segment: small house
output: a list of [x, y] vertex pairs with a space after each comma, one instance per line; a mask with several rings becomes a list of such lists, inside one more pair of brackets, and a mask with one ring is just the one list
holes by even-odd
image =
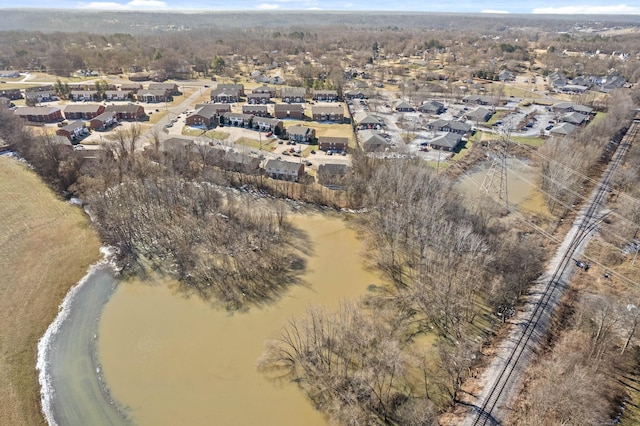
[[343, 123], [344, 119], [344, 108], [340, 105], [333, 106], [312, 106], [312, 114], [313, 120], [318, 121], [330, 121], [334, 122]]
[[314, 141], [316, 137], [316, 131], [314, 128], [300, 125], [292, 126], [287, 128], [288, 139], [295, 142], [302, 143], [310, 143]]
[[304, 174], [304, 165], [297, 162], [291, 162], [274, 159], [269, 159], [265, 165], [265, 173], [270, 177], [274, 179], [290, 181], [294, 181], [296, 182], [300, 180]]
[[318, 139], [319, 149], [325, 151], [330, 151], [328, 150], [337, 151], [343, 151], [347, 149], [348, 143], [348, 138], [344, 137], [320, 136]]

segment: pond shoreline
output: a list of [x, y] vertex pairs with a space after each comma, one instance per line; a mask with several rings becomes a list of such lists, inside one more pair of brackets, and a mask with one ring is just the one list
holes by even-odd
[[[60, 306], [58, 314], [38, 343], [38, 352], [36, 368], [41, 389], [41, 406], [44, 417], [49, 425], [75, 425], [98, 424], [125, 425], [129, 423], [124, 410], [111, 396], [102, 375], [102, 369], [98, 361], [97, 338], [98, 325], [104, 307], [110, 299], [116, 288], [117, 282], [114, 276], [113, 266], [106, 259], [106, 250], [102, 249], [105, 259], [91, 266], [84, 277], [68, 292]], [[93, 409], [87, 410], [90, 405]]]

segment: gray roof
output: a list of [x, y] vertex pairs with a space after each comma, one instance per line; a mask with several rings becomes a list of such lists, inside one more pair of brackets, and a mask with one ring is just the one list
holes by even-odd
[[265, 165], [265, 170], [270, 171], [275, 169], [281, 171], [289, 173], [296, 173], [300, 170], [301, 164], [296, 162], [291, 162], [274, 159], [269, 159]]
[[269, 111], [267, 105], [254, 105], [246, 104], [248, 105], [243, 105], [242, 108], [243, 112], [252, 111], [265, 112]]
[[405, 101], [402, 101], [398, 103], [395, 108], [398, 109], [414, 109], [414, 107], [409, 103]]
[[314, 90], [314, 95], [326, 95], [337, 96], [338, 92], [335, 90]]
[[490, 103], [494, 102], [495, 99], [493, 97], [486, 95], [468, 95], [463, 98], [464, 101], [469, 102], [477, 102]]
[[305, 135], [312, 132], [314, 129], [310, 127], [306, 126], [298, 125], [296, 126], [292, 126], [287, 128], [287, 133], [290, 135], [295, 135], [299, 134], [301, 135]]
[[140, 105], [133, 104], [129, 103], [130, 104], [122, 105], [109, 105], [106, 107], [106, 111], [112, 111], [120, 113], [137, 113], [141, 108], [143, 109], [144, 108]]
[[73, 95], [97, 95], [99, 91], [95, 90], [85, 90], [79, 89], [81, 90], [71, 90], [70, 94]]
[[466, 132], [470, 131], [472, 126], [463, 122], [439, 119], [434, 121], [428, 124], [437, 129], [444, 128], [448, 127], [454, 130]]
[[452, 149], [456, 147], [461, 141], [461, 136], [457, 134], [447, 132], [438, 136], [429, 141], [429, 144], [438, 146], [445, 147]]
[[205, 117], [211, 117], [217, 114], [221, 109], [230, 113], [231, 109], [229, 104], [206, 104], [201, 107], [191, 115], [199, 115]]
[[491, 115], [491, 111], [487, 109], [482, 107], [479, 107], [471, 111], [466, 114], [469, 119], [476, 121], [486, 121], [487, 118]]
[[164, 96], [166, 95], [168, 90], [166, 89], [145, 89], [147, 90], [139, 91], [137, 96], [139, 97], [143, 97], [148, 95], [155, 96]]
[[433, 100], [432, 101], [426, 102], [418, 107], [419, 110], [421, 110], [436, 111], [441, 109], [444, 108], [444, 104], [440, 102]]
[[15, 112], [16, 115], [49, 115], [59, 110], [59, 108], [50, 106], [43, 106], [41, 107], [21, 107], [16, 109]]
[[348, 144], [348, 139], [347, 137], [327, 136], [321, 136], [318, 138], [319, 144], [326, 143], [343, 143], [346, 147]]
[[98, 120], [105, 121], [115, 116], [115, 112], [111, 111], [107, 111], [109, 112], [104, 112], [101, 114], [93, 118], [92, 120]]
[[68, 113], [97, 113], [101, 106], [100, 104], [67, 104], [64, 109], [65, 114]]
[[276, 92], [276, 88], [265, 85], [262, 85], [252, 90], [252, 93], [268, 93], [272, 94]]
[[227, 151], [224, 156], [224, 160], [228, 162], [246, 166], [250, 166], [257, 169], [259, 166], [260, 160], [256, 157], [245, 154], [239, 152]]
[[76, 122], [72, 122], [61, 128], [58, 130], [65, 130], [70, 132], [75, 130], [79, 128], [83, 128], [86, 127], [85, 123], [81, 121], [74, 121]]
[[273, 107], [276, 112], [281, 111], [299, 111], [303, 112], [305, 107], [301, 104], [293, 103], [291, 104], [285, 103], [283, 104], [277, 104]]
[[590, 114], [593, 112], [593, 108], [579, 104], [568, 102], [561, 102], [553, 105], [553, 110], [563, 110], [574, 111], [586, 114]]
[[249, 114], [238, 113], [230, 112], [226, 112], [222, 115], [226, 118], [240, 118], [244, 120], [248, 120], [254, 117], [253, 115]]
[[593, 108], [586, 106], [578, 104], [574, 104], [573, 107], [573, 109], [574, 111], [586, 114], [590, 114], [593, 112]]
[[216, 87], [217, 90], [222, 90], [239, 91], [243, 91], [244, 89], [244, 85], [242, 84], [218, 84]]
[[573, 124], [581, 124], [585, 121], [587, 120], [588, 116], [584, 114], [582, 114], [578, 112], [572, 112], [567, 114], [562, 117], [562, 121], [564, 121]]
[[305, 88], [297, 87], [283, 87], [281, 90], [281, 96], [284, 97], [288, 97], [286, 96], [293, 97], [304, 97], [306, 94], [306, 90]]
[[377, 117], [369, 114], [365, 112], [359, 112], [354, 115], [354, 119], [355, 121], [358, 125], [363, 124], [376, 124], [381, 125], [384, 123]]
[[275, 126], [282, 122], [282, 120], [276, 118], [256, 117], [254, 119], [254, 124], [266, 124]]
[[550, 133], [560, 134], [563, 135], [567, 135], [575, 131], [576, 127], [576, 126], [570, 123], [564, 122], [550, 129]]
[[55, 96], [56, 95], [56, 91], [52, 89], [47, 89], [49, 90], [31, 91], [26, 91], [25, 96], [29, 99], [36, 98], [43, 95], [51, 96]]
[[379, 132], [372, 130], [363, 130], [359, 132], [360, 138], [364, 146], [365, 145], [386, 145], [387, 143], [385, 138], [381, 136]]
[[326, 176], [345, 175], [351, 172], [351, 168], [344, 164], [320, 164], [318, 167], [318, 173], [319, 177]]
[[312, 114], [344, 114], [344, 109], [342, 106], [338, 105], [333, 105], [329, 106], [313, 106], [312, 109]]
[[151, 83], [147, 86], [149, 90], [173, 90], [177, 87], [177, 83]]

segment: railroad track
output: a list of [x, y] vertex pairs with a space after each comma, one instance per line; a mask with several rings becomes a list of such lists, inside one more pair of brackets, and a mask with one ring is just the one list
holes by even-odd
[[558, 289], [563, 290], [564, 284], [564, 277], [571, 272], [571, 265], [574, 260], [574, 256], [586, 242], [587, 238], [598, 226], [605, 216], [600, 213], [605, 201], [605, 197], [611, 190], [611, 179], [640, 129], [640, 112], [637, 112], [631, 125], [617, 147], [615, 153], [597, 185], [596, 189], [588, 202], [583, 214], [577, 218], [578, 226], [568, 245], [563, 250], [561, 258], [550, 277], [545, 279], [545, 284], [532, 312], [524, 324], [523, 331], [519, 336], [489, 390], [481, 404], [475, 408], [472, 425], [499, 425], [500, 421], [495, 416], [495, 408], [505, 403], [505, 392], [518, 379], [514, 375], [514, 371], [521, 361], [523, 354], [528, 349], [533, 350], [537, 342], [537, 338], [547, 332], [548, 320], [551, 314], [550, 309], [555, 303], [554, 294]]

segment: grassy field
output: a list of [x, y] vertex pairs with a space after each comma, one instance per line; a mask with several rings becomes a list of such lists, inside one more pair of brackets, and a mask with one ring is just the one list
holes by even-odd
[[597, 112], [595, 116], [591, 121], [590, 126], [594, 126], [596, 125], [605, 118], [608, 114], [609, 113], [601, 112]]
[[32, 425], [45, 424], [40, 409], [39, 387], [36, 368], [37, 342], [57, 314], [59, 305], [70, 287], [85, 275], [88, 266], [99, 259], [99, 241], [82, 210], [63, 202], [43, 184], [37, 176], [23, 165], [11, 159], [0, 157], [0, 256], [0, 425]]
[[347, 137], [349, 140], [349, 146], [354, 147], [355, 145], [355, 141], [353, 133], [353, 128], [348, 124], [334, 124], [313, 122], [307, 124], [307, 125], [316, 129], [316, 137], [326, 136], [335, 137]]
[[515, 136], [511, 136], [511, 140], [518, 143], [531, 146], [536, 147], [542, 146], [545, 142], [545, 139], [538, 137], [531, 137]]

